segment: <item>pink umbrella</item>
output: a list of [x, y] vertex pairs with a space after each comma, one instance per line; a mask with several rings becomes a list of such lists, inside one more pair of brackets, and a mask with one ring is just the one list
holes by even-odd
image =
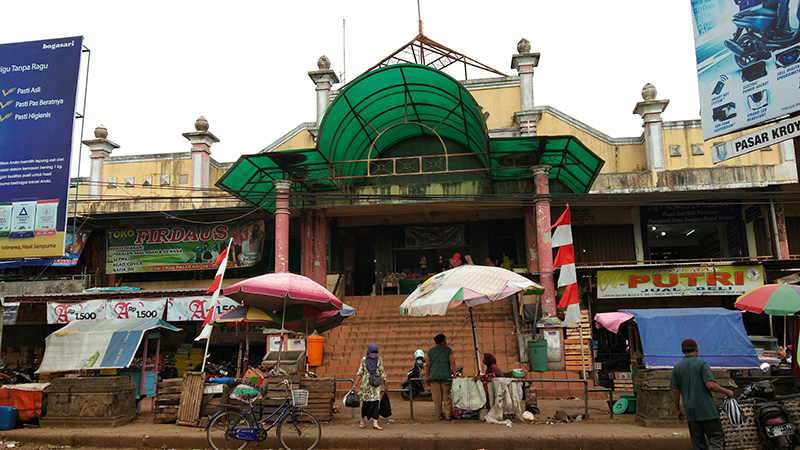
[[229, 298], [244, 305], [250, 305], [272, 311], [281, 311], [287, 306], [302, 305], [322, 311], [336, 311], [342, 309], [344, 303], [324, 287], [307, 277], [290, 273], [270, 273], [240, 281], [223, 289], [223, 294]]
[[232, 300], [240, 302], [244, 306], [253, 306], [268, 311], [272, 311], [280, 317], [281, 333], [281, 346], [278, 353], [277, 366], [280, 366], [284, 330], [287, 322], [287, 310], [297, 306], [302, 306], [305, 315], [312, 315], [316, 317], [320, 312], [329, 311], [341, 311], [344, 305], [342, 301], [324, 287], [307, 277], [290, 273], [269, 273], [244, 280], [222, 289], [223, 294]]

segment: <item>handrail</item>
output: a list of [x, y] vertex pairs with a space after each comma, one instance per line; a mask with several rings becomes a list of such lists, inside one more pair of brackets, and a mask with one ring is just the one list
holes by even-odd
[[[354, 379], [346, 378], [348, 379], [342, 378], [336, 378], [332, 381], [334, 381], [334, 385], [339, 382], [347, 382], [349, 381], [351, 385], [350, 389], [352, 390], [354, 387], [355, 382]], [[354, 413], [355, 408], [351, 408], [351, 418], [355, 418]], [[334, 393], [337, 392], [337, 389], [334, 389]]]
[[[538, 379], [516, 378], [507, 378], [515, 382], [563, 382], [572, 383], [577, 382], [583, 384], [584, 412], [584, 418], [589, 418], [588, 403], [588, 380], [582, 379]], [[405, 389], [398, 389], [395, 391], [408, 391], [409, 393], [410, 417], [413, 421], [414, 417], [413, 406], [413, 390], [409, 388]], [[407, 381], [421, 381], [426, 382], [431, 381], [427, 378], [412, 378]]]

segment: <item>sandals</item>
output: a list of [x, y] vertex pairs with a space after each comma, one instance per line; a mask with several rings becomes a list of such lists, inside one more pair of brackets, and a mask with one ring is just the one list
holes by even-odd
[[379, 426], [375, 426], [374, 424], [373, 429], [378, 430], [383, 430], [383, 428]]
[[359, 426], [359, 428], [365, 428], [366, 426], [366, 424], [362, 423], [360, 423]]

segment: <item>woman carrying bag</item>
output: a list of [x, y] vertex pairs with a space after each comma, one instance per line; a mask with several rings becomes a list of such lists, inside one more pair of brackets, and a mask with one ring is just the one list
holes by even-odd
[[366, 355], [362, 360], [358, 371], [356, 375], [356, 383], [361, 382], [361, 386], [358, 393], [362, 403], [361, 416], [359, 427], [365, 429], [367, 420], [373, 419], [373, 429], [378, 430], [384, 430], [378, 425], [380, 394], [381, 387], [385, 381], [385, 372], [382, 360], [378, 355], [378, 348], [377, 344], [371, 343], [368, 347]]

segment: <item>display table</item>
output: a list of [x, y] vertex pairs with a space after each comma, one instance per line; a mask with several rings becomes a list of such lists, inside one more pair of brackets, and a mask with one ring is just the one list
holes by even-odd
[[51, 383], [31, 383], [8, 385], [0, 386], [0, 406], [12, 406], [17, 408], [17, 419], [20, 421], [27, 421], [39, 418], [42, 412], [42, 402], [43, 392]]

